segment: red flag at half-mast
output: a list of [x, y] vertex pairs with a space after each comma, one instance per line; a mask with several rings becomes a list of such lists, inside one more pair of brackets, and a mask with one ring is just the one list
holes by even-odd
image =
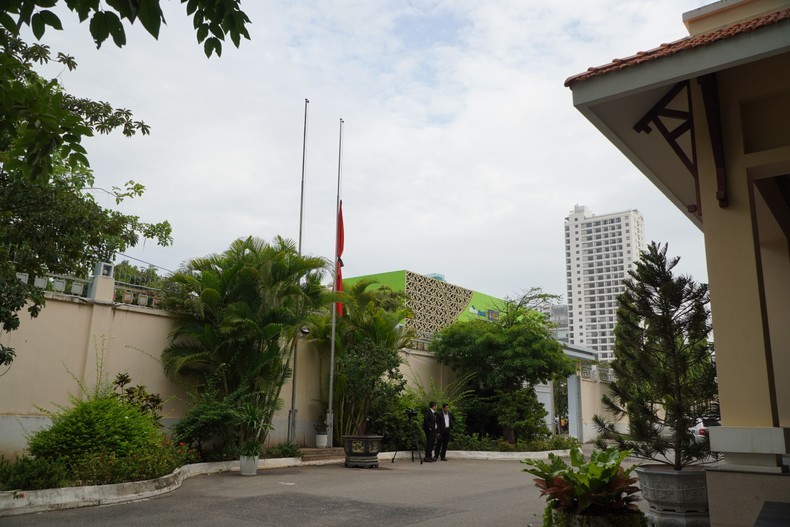
[[[342, 200], [340, 200], [337, 222], [337, 240], [336, 253], [337, 257], [336, 264], [335, 291], [339, 292], [343, 291], [342, 272], [343, 263], [341, 257], [343, 253], [344, 245], [344, 228], [342, 208]], [[343, 310], [344, 306], [340, 301], [335, 303], [338, 316], [343, 316]]]

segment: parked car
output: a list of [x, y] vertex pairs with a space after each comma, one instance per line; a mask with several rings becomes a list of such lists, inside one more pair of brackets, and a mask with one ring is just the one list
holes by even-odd
[[720, 426], [718, 419], [711, 417], [698, 417], [694, 426], [688, 428], [688, 430], [692, 435], [695, 441], [698, 443], [709, 440], [709, 427]]

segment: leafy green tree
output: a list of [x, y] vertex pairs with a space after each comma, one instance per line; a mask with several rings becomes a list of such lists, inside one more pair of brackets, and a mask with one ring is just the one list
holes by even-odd
[[496, 396], [497, 404], [496, 408], [498, 422], [505, 428], [513, 431], [513, 441], [514, 445], [520, 441], [530, 441], [545, 438], [549, 432], [544, 420], [547, 413], [545, 409], [538, 399], [534, 387], [530, 386], [509, 392], [497, 391]]
[[[500, 410], [511, 408], [514, 403], [508, 400], [514, 396], [521, 400], [525, 397], [530, 397], [529, 392], [518, 393], [529, 386], [542, 382], [546, 382], [556, 376], [566, 376], [573, 373], [572, 362], [564, 356], [560, 344], [551, 337], [547, 319], [542, 313], [529, 308], [530, 298], [522, 298], [502, 305], [499, 322], [476, 320], [458, 322], [438, 332], [431, 344], [431, 349], [439, 362], [449, 366], [462, 375], [473, 374], [469, 388], [476, 393], [476, 403], [470, 406], [467, 421], [472, 430], [481, 433], [490, 432], [498, 423], [506, 440], [513, 442], [516, 438], [513, 425], [525, 419], [508, 410], [504, 416]], [[520, 432], [525, 435], [533, 434], [522, 427]]]
[[397, 350], [377, 343], [369, 339], [363, 339], [350, 347], [338, 358], [337, 381], [344, 388], [339, 401], [340, 411], [338, 418], [340, 435], [366, 434], [369, 421], [386, 413], [386, 407], [392, 402], [396, 401], [407, 384], [399, 368], [402, 362]]
[[[292, 241], [277, 237], [270, 243], [249, 237], [237, 240], [223, 253], [190, 260], [183, 269], [168, 278], [163, 306], [178, 317], [178, 324], [172, 335], [171, 344], [162, 352], [165, 371], [170, 378], [189, 382], [199, 390], [215, 384], [218, 398], [235, 397], [243, 404], [252, 401], [265, 410], [263, 429], [267, 427], [280, 403], [279, 394], [284, 383], [289, 378], [294, 339], [309, 315], [327, 302], [327, 293], [320, 280], [326, 263], [324, 259], [299, 255]], [[267, 437], [263, 434], [258, 437], [262, 444]]]
[[[406, 295], [368, 280], [362, 280], [349, 286], [336, 296], [344, 305], [344, 316], [337, 317], [335, 345], [336, 357], [334, 375], [333, 410], [337, 423], [333, 428], [335, 439], [348, 434], [365, 433], [368, 422], [377, 422], [381, 416], [387, 413], [387, 407], [395, 404], [405, 385], [403, 378], [398, 368], [401, 363], [399, 351], [409, 345], [414, 334], [404, 328], [403, 322], [412, 312], [405, 307]], [[325, 353], [329, 353], [331, 338], [331, 309], [310, 318], [311, 337]]]
[[[86, 151], [81, 142], [95, 133], [105, 134], [120, 128], [126, 136], [150, 132], [144, 122], [135, 120], [129, 110], [112, 108], [109, 104], [76, 97], [65, 92], [56, 79], [46, 80], [34, 71], [34, 66], [53, 60], [50, 46], [26, 43], [19, 35], [23, 27], [28, 25], [38, 40], [48, 28], [62, 30], [62, 22], [51, 9], [57, 5], [76, 13], [82, 23], [90, 18], [88, 28], [98, 47], [110, 37], [118, 47], [126, 44], [124, 20], [131, 24], [138, 20], [155, 39], [164, 20], [159, 0], [109, 1], [101, 4], [95, 0], [6, 0], [0, 7], [0, 291], [0, 327], [7, 332], [19, 328], [18, 313], [27, 305], [30, 316], [36, 317], [45, 303], [41, 291], [16, 279], [16, 272], [36, 276], [47, 272], [82, 275], [97, 260], [136, 244], [141, 236], [165, 245], [171, 242], [171, 229], [167, 222], [156, 224], [142, 223], [139, 218], [100, 207], [88, 193], [94, 186]], [[246, 26], [250, 20], [239, 8], [239, 0], [184, 0], [187, 14], [192, 16], [198, 42], [203, 44], [206, 55], [221, 54], [223, 37], [228, 36], [237, 47], [242, 37], [249, 38]], [[124, 189], [112, 190], [118, 200], [141, 195], [145, 188], [130, 181]], [[16, 355], [13, 349], [0, 344], [0, 364], [10, 365]], [[75, 58], [59, 51], [54, 59], [72, 71], [77, 65]]]
[[[94, 262], [112, 260], [116, 251], [122, 251], [137, 244], [141, 238], [152, 239], [165, 246], [172, 242], [171, 227], [167, 221], [155, 224], [143, 222], [136, 216], [128, 215], [100, 206], [89, 191], [94, 184], [93, 174], [86, 167], [72, 169], [66, 164], [58, 160], [46, 179], [27, 178], [18, 171], [7, 171], [0, 166], [0, 291], [0, 323], [4, 331], [14, 331], [20, 324], [19, 313], [26, 307], [31, 317], [37, 316], [44, 305], [43, 292], [32, 283], [34, 277], [50, 273], [87, 277]], [[117, 202], [142, 195], [145, 187], [130, 181], [124, 189], [117, 188], [113, 190]], [[0, 345], [0, 363], [10, 364], [14, 357], [14, 349]], [[17, 272], [28, 275], [28, 281], [17, 280]]]
[[[680, 258], [667, 259], [667, 246], [653, 242], [642, 252], [640, 260], [625, 282], [625, 290], [618, 299], [617, 324], [615, 328], [615, 359], [611, 365], [617, 379], [610, 386], [612, 397], [604, 396], [603, 403], [617, 418], [628, 414], [630, 438], [614, 435], [622, 447], [632, 449], [637, 456], [670, 464], [677, 470], [709, 455], [709, 444], [697, 444], [687, 431], [694, 417], [702, 415], [715, 399], [717, 391], [715, 366], [708, 337], [710, 333], [708, 285], [696, 283], [690, 276], [675, 275], [673, 271]], [[605, 423], [598, 417], [599, 426]]]
[[118, 281], [134, 285], [138, 285], [158, 289], [164, 288], [165, 277], [159, 275], [156, 267], [152, 266], [145, 268], [134, 266], [128, 260], [124, 260], [114, 266], [114, 278]]
[[[101, 4], [96, 0], [5, 0], [0, 15], [0, 25], [15, 35], [25, 25], [30, 26], [36, 38], [40, 40], [48, 27], [62, 31], [62, 24], [59, 18], [50, 8], [60, 5], [77, 14], [81, 23], [89, 19], [89, 30], [98, 48], [110, 37], [118, 48], [126, 44], [124, 20], [131, 25], [138, 20], [148, 33], [157, 39], [162, 23], [166, 23], [159, 0], [108, 0]], [[209, 58], [213, 52], [220, 56], [224, 37], [228, 35], [237, 48], [242, 37], [250, 39], [246, 26], [250, 21], [246, 14], [240, 10], [240, 0], [180, 0], [185, 6], [187, 15], [192, 17], [198, 43], [203, 43], [205, 53]]]

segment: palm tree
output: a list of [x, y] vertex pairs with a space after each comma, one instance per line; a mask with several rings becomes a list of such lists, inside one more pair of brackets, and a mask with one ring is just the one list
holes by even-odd
[[[338, 425], [334, 429], [338, 438], [343, 435], [364, 433], [368, 417], [380, 399], [389, 397], [403, 389], [405, 384], [398, 369], [400, 362], [398, 351], [409, 346], [414, 333], [404, 327], [403, 322], [412, 313], [405, 305], [405, 294], [367, 280], [362, 280], [349, 286], [336, 298], [344, 303], [344, 315], [337, 319], [335, 346], [336, 353], [335, 378], [333, 398]], [[312, 316], [310, 325], [312, 339], [322, 348], [328, 350], [331, 337], [331, 311]]]
[[248, 403], [252, 401], [266, 409], [264, 426], [269, 426], [274, 412], [280, 406], [279, 392], [289, 376], [294, 339], [308, 317], [328, 300], [326, 289], [319, 283], [327, 262], [323, 258], [300, 256], [292, 241], [277, 237], [270, 243], [251, 237], [235, 240], [225, 252], [191, 260], [180, 271], [169, 278], [163, 306], [177, 316], [179, 323], [171, 335], [171, 344], [162, 352], [166, 375], [174, 379], [188, 381], [199, 390], [215, 384], [218, 398], [233, 397]]

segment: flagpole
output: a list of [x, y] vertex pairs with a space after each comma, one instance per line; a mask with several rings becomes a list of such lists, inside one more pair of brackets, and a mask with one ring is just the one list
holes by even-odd
[[[307, 121], [309, 100], [305, 97], [304, 112], [303, 141], [301, 179], [299, 228], [298, 235], [298, 253], [301, 257], [302, 251], [303, 223], [304, 213], [305, 168], [307, 131]], [[288, 417], [288, 430], [287, 439], [288, 443], [295, 443], [297, 410], [296, 405], [296, 398], [297, 348], [296, 337], [294, 337], [293, 348], [293, 361], [291, 382], [292, 382], [291, 405]]]
[[298, 252], [300, 256], [302, 253], [302, 243], [304, 208], [305, 175], [306, 144], [307, 136], [307, 122], [309, 100], [305, 97], [304, 114], [303, 137], [302, 164], [301, 181], [300, 208], [299, 233], [298, 238]]
[[[331, 339], [330, 350], [330, 370], [328, 403], [328, 407], [326, 419], [328, 440], [327, 447], [333, 447], [334, 419], [333, 408], [334, 370], [335, 341], [336, 335], [337, 313], [337, 302], [335, 302], [332, 311]], [[338, 290], [338, 270], [340, 265], [339, 258], [340, 218], [340, 199], [342, 159], [343, 129], [344, 121], [340, 117], [339, 124], [339, 139], [338, 158], [337, 181], [336, 214], [336, 238], [335, 249], [333, 291], [336, 294]]]

